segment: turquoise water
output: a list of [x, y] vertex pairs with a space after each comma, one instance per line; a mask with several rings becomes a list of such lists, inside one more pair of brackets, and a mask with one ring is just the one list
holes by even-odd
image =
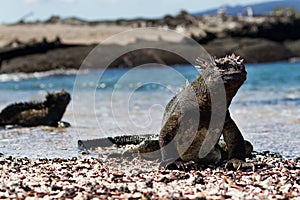
[[[72, 127], [64, 130], [50, 129], [45, 127], [29, 128], [0, 129], [0, 152], [9, 155], [14, 155], [34, 157], [41, 156], [54, 157], [58, 156], [69, 157], [77, 155], [77, 139], [89, 139], [115, 135], [128, 134], [157, 133], [159, 130], [164, 107], [173, 95], [177, 93], [186, 84], [186, 80], [193, 81], [198, 74], [197, 70], [191, 66], [178, 66], [173, 68], [167, 67], [154, 67], [148, 68], [97, 70], [80, 72], [78, 75], [76, 71], [57, 71], [42, 73], [0, 75], [0, 89], [1, 93], [0, 104], [0, 109], [13, 102], [28, 101], [38, 101], [43, 99], [47, 91], [53, 91], [63, 88], [72, 94], [72, 101], [65, 114], [63, 120], [71, 122]], [[236, 96], [230, 108], [233, 117], [245, 137], [253, 143], [256, 150], [269, 150], [278, 152], [288, 157], [300, 156], [300, 63], [273, 63], [269, 64], [246, 65], [248, 75], [247, 80]]]

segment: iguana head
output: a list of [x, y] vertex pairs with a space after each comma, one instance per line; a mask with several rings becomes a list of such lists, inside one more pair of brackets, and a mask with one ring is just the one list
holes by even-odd
[[227, 100], [230, 102], [238, 90], [246, 79], [247, 73], [244, 66], [243, 61], [239, 56], [235, 56], [233, 53], [232, 55], [221, 58], [215, 59], [208, 63], [209, 62], [204, 62], [200, 59], [197, 60], [197, 64], [200, 64], [200, 67], [203, 79], [205, 80], [206, 84], [212, 83], [212, 86], [216, 81], [217, 80], [222, 81], [223, 84], [226, 92]]
[[71, 98], [70, 94], [66, 91], [65, 90], [61, 90], [56, 92], [50, 93], [48, 93], [46, 97], [45, 105], [48, 107], [57, 107], [66, 108], [69, 103], [71, 99]]
[[243, 63], [243, 58], [242, 60], [239, 56], [235, 56], [233, 53], [231, 56], [227, 56], [222, 58], [216, 59], [215, 60], [215, 64], [214, 71], [217, 71], [219, 76], [222, 77], [223, 80], [225, 84], [237, 84], [242, 85], [245, 80], [246, 80], [246, 76], [247, 72], [246, 73], [245, 67]]

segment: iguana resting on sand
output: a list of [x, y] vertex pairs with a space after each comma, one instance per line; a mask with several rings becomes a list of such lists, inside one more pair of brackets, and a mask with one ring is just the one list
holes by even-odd
[[26, 127], [36, 126], [43, 125], [57, 127], [65, 127], [69, 126], [69, 123], [60, 121], [65, 111], [67, 106], [71, 99], [70, 94], [64, 90], [46, 94], [46, 100], [43, 102], [39, 102], [19, 103], [11, 104], [1, 111], [0, 116], [0, 126], [13, 125], [18, 125]]
[[[215, 164], [225, 159], [228, 159], [227, 166], [235, 168], [253, 166], [244, 162], [247, 154], [251, 154], [253, 148], [250, 142], [244, 140], [242, 135], [238, 128], [230, 116], [228, 109], [233, 98], [242, 84], [246, 79], [246, 72], [242, 60], [234, 55], [223, 58], [217, 59], [209, 63], [202, 63], [202, 74], [193, 82], [184, 89], [171, 100], [166, 107], [163, 119], [163, 126], [160, 132], [158, 139], [150, 135], [148, 139], [145, 137], [141, 137], [143, 141], [138, 147], [125, 153], [141, 153], [144, 157], [151, 156], [157, 157], [157, 150], [160, 149], [162, 156], [162, 161], [160, 166], [170, 169], [178, 169], [187, 168], [191, 163], [200, 164]], [[119, 145], [142, 142], [138, 136], [132, 136], [131, 141], [129, 136], [120, 136], [104, 140], [99, 139], [99, 144], [104, 141], [105, 144], [112, 143]], [[225, 144], [218, 140], [223, 132]], [[84, 141], [79, 141], [79, 146], [85, 146]], [[218, 95], [222, 90], [219, 86], [223, 87], [223, 95]], [[212, 119], [215, 120], [213, 124], [209, 123]], [[206, 149], [200, 150], [204, 145]], [[156, 151], [152, 154], [146, 153]], [[92, 144], [90, 141], [85, 144]], [[213, 117], [213, 114], [218, 116]]]

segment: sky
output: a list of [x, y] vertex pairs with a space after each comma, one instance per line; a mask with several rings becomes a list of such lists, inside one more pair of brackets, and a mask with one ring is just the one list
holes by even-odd
[[27, 16], [26, 21], [40, 20], [44, 20], [53, 15], [58, 15], [62, 17], [77, 17], [89, 20], [117, 19], [124, 18], [130, 19], [132, 18], [141, 17], [154, 18], [161, 17], [167, 14], [175, 15], [176, 14], [183, 10], [190, 12], [196, 12], [219, 7], [223, 5], [242, 5], [251, 4], [259, 2], [263, 2], [274, 1], [272, 0], [2, 0], [0, 10], [0, 23], [11, 23], [19, 21], [22, 17]]

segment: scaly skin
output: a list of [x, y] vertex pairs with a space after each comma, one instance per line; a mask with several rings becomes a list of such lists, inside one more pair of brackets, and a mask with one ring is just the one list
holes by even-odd
[[[161, 155], [159, 151], [160, 149], [158, 137], [154, 137], [156, 136], [154, 134], [152, 139], [145, 139], [145, 140], [134, 147], [132, 147], [124, 152], [123, 151], [123, 156], [130, 156], [133, 154], [138, 154], [143, 158], [151, 160], [161, 160]], [[217, 145], [217, 149], [219, 149], [221, 153], [221, 154], [216, 155], [217, 159], [214, 159], [213, 153], [209, 156], [211, 161], [212, 162], [208, 164], [217, 164], [224, 161], [228, 159], [229, 154], [228, 149], [228, 147], [224, 140], [225, 139], [220, 139]], [[247, 157], [251, 157], [252, 151], [253, 153], [253, 148], [252, 144], [248, 141], [245, 140], [245, 150]], [[130, 143], [126, 144], [122, 143], [121, 147], [122, 146], [128, 145]], [[119, 136], [122, 137], [124, 136]], [[129, 137], [131, 136], [126, 136]]]
[[70, 94], [64, 90], [62, 90], [52, 93], [48, 93], [44, 102], [39, 102], [21, 103], [11, 104], [1, 111], [0, 116], [0, 126], [13, 125], [18, 125], [26, 127], [37, 126], [42, 125], [58, 127], [65, 127], [69, 126], [69, 123], [60, 121], [65, 111], [67, 106], [71, 99]]
[[[194, 162], [200, 164], [216, 163], [220, 159], [221, 154], [217, 147], [218, 140], [222, 133], [228, 149], [228, 166], [239, 167], [245, 163], [245, 141], [239, 129], [231, 117], [228, 109], [233, 98], [246, 79], [246, 72], [242, 60], [234, 55], [223, 58], [217, 59], [211, 64], [206, 64], [202, 70], [202, 74], [193, 82], [171, 100], [166, 107], [163, 120], [163, 125], [159, 136], [159, 140], [162, 156], [162, 161], [160, 166], [172, 169], [176, 166], [181, 166], [188, 162]], [[199, 157], [200, 149], [208, 135], [218, 137], [211, 146], [211, 151], [204, 157]], [[213, 95], [217, 95], [221, 91], [217, 84], [221, 79], [226, 93], [224, 98], [218, 98], [217, 101], [213, 101]], [[209, 129], [213, 108], [215, 114], [220, 116], [216, 122], [217, 126], [222, 128]], [[222, 104], [224, 104], [225, 109], [222, 109]], [[224, 116], [225, 120], [222, 120], [222, 115]]]

